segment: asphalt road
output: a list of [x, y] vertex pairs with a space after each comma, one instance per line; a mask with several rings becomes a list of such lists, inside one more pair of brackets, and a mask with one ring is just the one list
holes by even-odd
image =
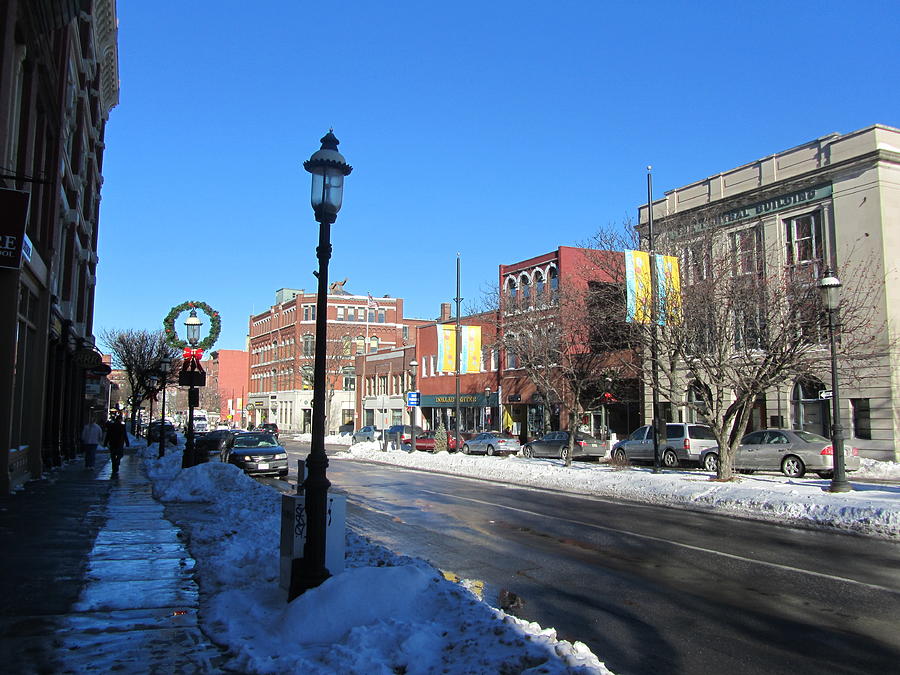
[[[517, 615], [556, 628], [561, 638], [585, 642], [615, 673], [729, 673], [896, 673], [900, 654], [900, 544], [835, 533], [803, 530], [678, 509], [581, 497], [339, 459], [332, 451], [328, 475], [333, 485], [348, 492], [349, 525], [399, 553], [426, 558], [439, 568], [484, 581], [494, 597], [503, 588], [523, 599]], [[306, 449], [297, 444], [285, 443], [294, 457], [305, 457]]]

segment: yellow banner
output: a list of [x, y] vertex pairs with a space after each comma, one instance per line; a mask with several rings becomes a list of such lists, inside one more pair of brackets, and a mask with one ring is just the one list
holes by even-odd
[[[475, 373], [481, 371], [481, 326], [461, 326], [460, 373]], [[442, 324], [437, 326], [438, 366], [438, 372], [456, 372], [456, 326], [452, 324]]]

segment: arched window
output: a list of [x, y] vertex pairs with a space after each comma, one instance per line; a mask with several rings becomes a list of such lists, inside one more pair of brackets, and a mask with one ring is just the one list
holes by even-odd
[[542, 272], [538, 269], [534, 274], [535, 298], [537, 303], [543, 302], [543, 297], [545, 289], [544, 277]]
[[555, 267], [551, 267], [548, 272], [548, 276], [551, 295], [551, 302], [556, 303], [558, 300], [559, 287], [558, 289], [558, 272]]
[[315, 350], [315, 339], [313, 335], [309, 334], [305, 334], [303, 337], [303, 356], [308, 357], [314, 356]]
[[506, 285], [506, 290], [507, 300], [509, 304], [514, 306], [518, 302], [517, 293], [517, 285], [515, 279], [509, 278]]
[[524, 273], [520, 278], [520, 282], [522, 301], [523, 306], [527, 307], [531, 305], [531, 289], [529, 277]]
[[362, 336], [358, 336], [356, 339], [356, 354], [360, 355], [365, 353], [365, 338]]
[[376, 336], [371, 336], [369, 340], [369, 353], [373, 353], [377, 352], [379, 344], [379, 338]]
[[351, 339], [349, 335], [343, 335], [341, 339], [342, 345], [342, 356], [350, 356], [352, 353], [352, 343]]

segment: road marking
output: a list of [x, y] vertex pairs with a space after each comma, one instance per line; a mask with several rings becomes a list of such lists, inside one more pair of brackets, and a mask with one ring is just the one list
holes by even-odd
[[651, 535], [644, 534], [628, 530], [599, 525], [570, 518], [563, 518], [516, 507], [509, 506], [454, 494], [428, 490], [420, 488], [423, 492], [467, 501], [539, 517], [552, 519], [614, 533], [624, 533], [638, 538], [656, 542], [669, 544], [690, 550], [769, 567], [786, 571], [810, 575], [820, 578], [848, 583], [872, 589], [884, 591], [895, 594], [900, 594], [900, 590], [800, 568], [746, 557], [684, 543]]

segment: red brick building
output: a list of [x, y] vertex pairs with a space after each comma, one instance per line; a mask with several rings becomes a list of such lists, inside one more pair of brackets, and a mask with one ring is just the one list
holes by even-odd
[[[311, 429], [316, 313], [317, 294], [295, 289], [280, 289], [276, 294], [275, 304], [267, 311], [249, 317], [249, 379], [248, 394], [251, 423], [258, 424], [267, 421], [276, 422], [280, 428], [306, 432]], [[328, 336], [326, 346], [326, 427], [328, 432], [336, 432], [340, 426], [356, 423], [356, 355], [400, 348], [412, 343], [411, 327], [429, 322], [403, 317], [403, 299], [386, 296], [374, 298], [368, 295], [355, 295], [344, 290], [345, 281], [331, 284], [327, 302]]]
[[242, 350], [220, 350], [210, 353], [213, 357], [201, 363], [207, 374], [207, 383], [203, 391], [202, 406], [213, 418], [217, 414], [219, 423], [243, 429], [247, 426], [246, 404], [249, 387], [249, 352]]

